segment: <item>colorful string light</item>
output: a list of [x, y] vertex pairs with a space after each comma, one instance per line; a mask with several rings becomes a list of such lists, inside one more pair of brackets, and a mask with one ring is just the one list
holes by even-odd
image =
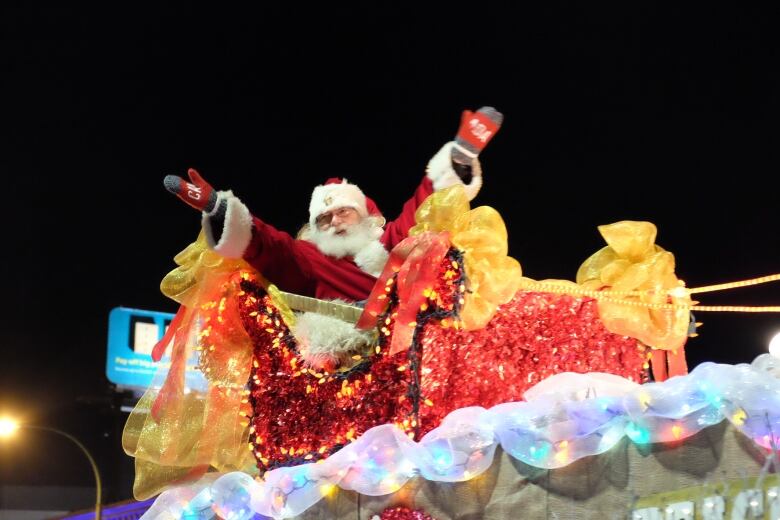
[[[636, 384], [627, 380], [606, 382], [599, 374], [558, 374], [540, 385], [545, 392], [528, 391], [529, 401], [500, 404], [489, 409], [471, 407], [454, 411], [417, 443], [395, 426], [383, 425], [368, 430], [354, 442], [320, 463], [281, 468], [268, 472], [260, 482], [239, 471], [209, 478], [194, 486], [170, 490], [160, 495], [148, 517], [153, 520], [187, 511], [201, 512], [190, 518], [209, 519], [215, 510], [224, 518], [247, 519], [256, 513], [277, 518], [297, 516], [339, 487], [367, 495], [381, 495], [395, 492], [414, 476], [440, 482], [466, 481], [481, 474], [491, 465], [496, 447], [500, 445], [510, 456], [535, 467], [550, 469], [561, 468], [579, 459], [608, 451], [625, 436], [636, 444], [678, 442], [726, 419], [739, 431], [768, 450], [780, 444], [780, 360], [764, 354], [749, 365], [725, 365], [703, 362], [691, 374], [658, 383]], [[211, 509], [203, 507], [210, 499]]]

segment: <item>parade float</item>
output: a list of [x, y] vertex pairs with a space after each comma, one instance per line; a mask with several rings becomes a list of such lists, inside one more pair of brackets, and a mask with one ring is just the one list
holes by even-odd
[[[127, 422], [123, 443], [136, 462], [135, 497], [146, 498], [162, 493], [144, 518], [380, 518], [624, 518], [633, 510], [636, 518], [688, 518], [708, 512], [756, 511], [757, 497], [771, 511], [774, 452], [780, 430], [780, 391], [773, 358], [761, 357], [752, 365], [703, 364], [688, 375], [683, 345], [696, 330], [691, 311], [735, 310], [700, 306], [691, 295], [736, 284], [689, 289], [674, 273], [674, 255], [655, 244], [656, 228], [652, 223], [625, 221], [598, 227], [607, 245], [583, 262], [574, 281], [525, 279], [518, 261], [508, 256], [506, 228], [498, 213], [488, 206], [471, 209], [460, 185], [434, 193], [416, 212], [416, 225], [394, 249], [364, 307], [283, 293], [242, 260], [228, 260], [211, 251], [202, 235], [175, 258], [178, 267], [163, 280], [162, 291], [181, 306], [153, 357], [167, 361]], [[317, 363], [302, 354], [308, 341], [295, 332], [303, 311], [317, 313], [364, 332], [365, 342], [345, 345], [336, 362]], [[778, 277], [764, 277], [737, 285], [769, 282]], [[190, 357], [197, 356], [196, 367], [186, 368]], [[742, 477], [740, 487], [725, 484]]]

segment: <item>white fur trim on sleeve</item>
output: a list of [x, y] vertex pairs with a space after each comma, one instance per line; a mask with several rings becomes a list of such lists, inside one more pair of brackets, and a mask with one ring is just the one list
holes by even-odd
[[376, 240], [369, 243], [354, 255], [354, 260], [356, 265], [363, 271], [376, 277], [380, 275], [389, 257], [388, 251], [380, 241]]
[[[432, 182], [435, 192], [463, 182], [455, 172], [452, 166], [451, 153], [452, 148], [456, 145], [454, 141], [445, 144], [430, 160], [426, 168], [426, 175]], [[474, 157], [472, 164], [472, 181], [467, 185], [464, 184], [465, 191], [469, 200], [473, 200], [481, 189], [482, 185], [482, 170], [478, 158]]]
[[[451, 151], [455, 143], [453, 142], [448, 142], [431, 158], [426, 167], [426, 175], [433, 183], [435, 190], [443, 189], [452, 185], [459, 180], [452, 167], [451, 160]], [[453, 176], [455, 178], [455, 182], [451, 181]]]
[[472, 162], [472, 178], [469, 184], [464, 184], [464, 188], [469, 201], [473, 200], [479, 192], [483, 184], [482, 169], [478, 158], [474, 158]]
[[[214, 251], [227, 258], [241, 258], [252, 239], [252, 217], [247, 207], [229, 191], [220, 191], [218, 195], [217, 203], [214, 210], [211, 214], [203, 213], [202, 224], [209, 245]], [[219, 241], [215, 243], [212, 228], [212, 217], [219, 207], [222, 201], [227, 201], [227, 206], [223, 228]]]
[[333, 317], [311, 312], [307, 312], [296, 316], [296, 322], [292, 329], [293, 334], [298, 342], [301, 356], [306, 366], [322, 369], [332, 370], [342, 364], [348, 363], [352, 355], [358, 353], [373, 342], [371, 334], [357, 329], [351, 324]]

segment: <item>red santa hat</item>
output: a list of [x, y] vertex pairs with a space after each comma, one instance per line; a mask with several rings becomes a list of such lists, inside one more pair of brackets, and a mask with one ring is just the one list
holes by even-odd
[[315, 226], [317, 217], [327, 212], [338, 208], [349, 207], [355, 209], [363, 217], [371, 215], [382, 216], [375, 202], [364, 195], [358, 186], [350, 183], [345, 179], [335, 178], [330, 178], [322, 185], [315, 187], [312, 194], [309, 209], [309, 224]]

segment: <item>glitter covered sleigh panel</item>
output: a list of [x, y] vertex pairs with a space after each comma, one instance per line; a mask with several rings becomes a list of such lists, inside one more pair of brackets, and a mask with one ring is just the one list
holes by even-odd
[[523, 392], [545, 378], [560, 372], [609, 372], [641, 383], [646, 380], [646, 349], [634, 339], [609, 333], [599, 319], [596, 300], [546, 293], [520, 292], [499, 310], [484, 329], [469, 332], [457, 326], [457, 315], [463, 278], [458, 265], [459, 252], [452, 250], [442, 263], [433, 297], [420, 310], [409, 349], [390, 355], [388, 349], [396, 325], [393, 319], [398, 302], [394, 290], [389, 290], [387, 311], [376, 319], [380, 342], [371, 357], [359, 360], [351, 369], [331, 374], [304, 368], [291, 333], [264, 289], [255, 280], [243, 280], [240, 301], [241, 318], [255, 348], [250, 383], [250, 444], [261, 472], [282, 466], [290, 466], [325, 458], [375, 426], [392, 423], [416, 440], [440, 424], [442, 418], [455, 409], [471, 406], [489, 407], [501, 403], [522, 400]]
[[410, 385], [410, 371], [397, 369], [406, 364], [407, 351], [391, 356], [381, 351], [370, 358], [362, 360], [349, 370], [332, 374], [306, 368], [297, 352], [295, 340], [268, 295], [260, 285], [246, 280], [242, 283], [241, 310], [242, 321], [254, 344], [254, 356], [249, 385], [252, 414], [250, 418], [250, 444], [261, 472], [283, 466], [290, 466], [325, 458], [358, 437], [369, 428], [381, 424], [408, 421], [411, 414], [410, 402], [397, 397], [407, 395]]
[[485, 328], [477, 331], [466, 331], [432, 322], [425, 326], [420, 340], [422, 356], [421, 391], [426, 401], [434, 406], [422, 406], [420, 420], [423, 434], [436, 427], [450, 411], [469, 406], [489, 407], [502, 403], [522, 400], [524, 392], [548, 377], [563, 372], [604, 372], [618, 375], [640, 383], [647, 381], [647, 349], [635, 339], [610, 333], [599, 320], [597, 302], [593, 299], [546, 293], [519, 291], [511, 301], [501, 307]]

